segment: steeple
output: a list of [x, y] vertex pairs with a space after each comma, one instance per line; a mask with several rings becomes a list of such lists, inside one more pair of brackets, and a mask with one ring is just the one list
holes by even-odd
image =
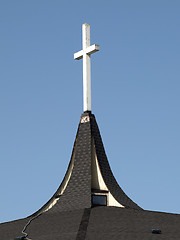
[[[84, 91], [84, 112], [81, 116], [68, 168], [63, 180], [56, 192], [48, 202], [38, 211], [29, 217], [15, 221], [1, 224], [0, 235], [2, 239], [11, 239], [20, 240], [41, 239], [45, 240], [54, 239], [80, 240], [109, 239], [115, 240], [124, 239], [149, 239], [152, 233], [154, 239], [161, 238], [154, 235], [163, 233], [163, 239], [180, 239], [180, 234], [179, 227], [180, 215], [154, 212], [143, 210], [127, 196], [118, 184], [112, 172], [107, 158], [98, 126], [95, 117], [91, 112], [90, 98], [86, 97], [90, 95], [89, 83], [90, 81], [90, 67], [86, 68], [87, 64], [88, 55], [97, 49], [96, 45], [90, 46], [90, 40], [88, 44], [83, 45], [83, 50], [76, 55], [85, 59], [85, 71], [83, 83], [87, 91]], [[86, 30], [89, 29], [89, 24], [82, 25]], [[85, 32], [85, 39], [89, 39], [87, 34]], [[86, 50], [91, 48], [95, 50]]]
[[90, 54], [100, 49], [97, 44], [90, 46], [90, 24], [83, 24], [83, 50], [74, 55], [75, 60], [83, 57], [83, 68], [84, 102], [84, 112], [81, 116], [70, 162], [64, 178], [60, 186], [54, 195], [39, 211], [40, 212], [48, 211], [49, 213], [69, 210], [89, 208], [96, 206], [112, 206], [124, 208], [142, 209], [128, 197], [119, 186], [110, 168], [105, 151], [99, 129], [95, 117], [91, 112], [90, 95]]

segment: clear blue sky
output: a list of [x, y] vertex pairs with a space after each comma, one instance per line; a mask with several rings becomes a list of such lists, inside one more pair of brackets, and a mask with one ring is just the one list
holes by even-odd
[[113, 172], [119, 184], [128, 195], [144, 209], [180, 213], [180, 106], [180, 2], [163, 0], [139, 1], [94, 1], [26, 0], [1, 0], [0, 5], [0, 159], [1, 166], [0, 171], [0, 222], [8, 221], [28, 216], [45, 204], [56, 190], [64, 177], [69, 161], [82, 109], [82, 61], [73, 61], [73, 53], [81, 50], [81, 25], [86, 22], [91, 24], [91, 43], [100, 44], [100, 52], [92, 55], [92, 110], [98, 122], [108, 158]]

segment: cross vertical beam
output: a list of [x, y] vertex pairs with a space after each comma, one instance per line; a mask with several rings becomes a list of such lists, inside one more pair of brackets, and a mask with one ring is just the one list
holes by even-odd
[[82, 34], [83, 52], [83, 101], [84, 111], [91, 111], [91, 61], [90, 57], [91, 59], [90, 53], [89, 55], [85, 53], [86, 48], [90, 46], [90, 25], [88, 24], [83, 24], [82, 27]]
[[99, 45], [93, 44], [95, 45], [90, 46], [90, 25], [86, 23], [82, 25], [82, 45], [83, 49], [80, 51], [74, 54], [74, 59], [80, 60], [79, 59], [83, 58], [83, 107], [84, 112], [89, 111], [91, 111], [91, 54], [97, 51], [99, 51]]

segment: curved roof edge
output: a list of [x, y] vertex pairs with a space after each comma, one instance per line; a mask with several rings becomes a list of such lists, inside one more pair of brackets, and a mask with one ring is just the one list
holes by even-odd
[[94, 138], [95, 143], [95, 147], [98, 161], [100, 167], [101, 173], [106, 184], [109, 190], [115, 199], [121, 204], [127, 208], [139, 209], [144, 210], [140, 207], [128, 197], [118, 184], [113, 174], [108, 161], [103, 144], [99, 129], [94, 115], [92, 113], [91, 115], [91, 128], [92, 134]]

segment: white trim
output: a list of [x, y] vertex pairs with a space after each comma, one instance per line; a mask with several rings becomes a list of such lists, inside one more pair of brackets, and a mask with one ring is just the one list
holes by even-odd
[[98, 161], [97, 156], [95, 149], [94, 141], [93, 139], [92, 154], [92, 162], [91, 177], [92, 175], [91, 182], [91, 186], [93, 189], [102, 190], [108, 191], [107, 198], [107, 205], [110, 206], [120, 207], [124, 208], [124, 206], [117, 201], [113, 196], [109, 190], [106, 184], [105, 183], [101, 173]]

